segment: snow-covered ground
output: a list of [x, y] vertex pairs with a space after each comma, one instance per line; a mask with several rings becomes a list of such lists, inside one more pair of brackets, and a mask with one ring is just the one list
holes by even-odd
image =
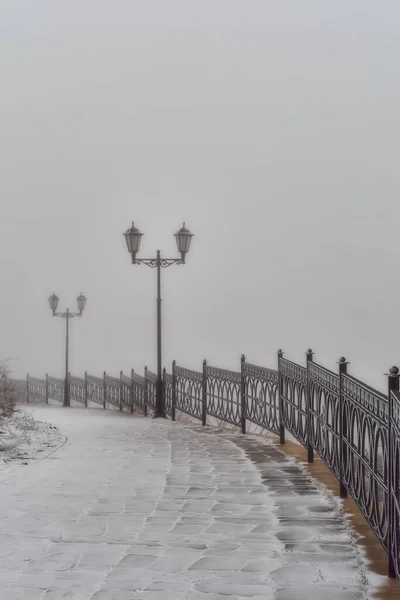
[[0, 424], [0, 481], [1, 481], [13, 474], [18, 468], [26, 466], [32, 461], [40, 459], [48, 455], [63, 444], [65, 440], [65, 436], [61, 433], [57, 427], [50, 423], [46, 423], [39, 421], [34, 418], [35, 408], [18, 407], [12, 417], [3, 419]]
[[333, 500], [309, 479], [293, 460], [285, 457], [275, 447], [250, 436], [214, 432], [211, 428], [140, 418], [113, 412], [55, 407], [36, 407], [34, 417], [57, 426], [60, 436], [66, 436], [66, 443], [43, 459], [28, 462], [0, 482], [0, 600], [56, 600], [65, 598], [80, 600], [353, 600], [367, 599], [370, 589], [370, 578], [345, 521]]

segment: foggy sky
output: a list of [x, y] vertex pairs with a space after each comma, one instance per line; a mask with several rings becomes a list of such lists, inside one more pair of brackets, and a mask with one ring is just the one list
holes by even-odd
[[275, 367], [277, 348], [283, 348], [288, 358], [302, 362], [308, 346], [316, 350], [316, 359], [334, 370], [341, 354], [351, 360], [350, 372], [384, 389], [387, 368], [400, 362], [398, 338], [400, 290], [399, 277], [399, 103], [400, 7], [398, 0], [68, 0], [0, 0], [1, 146], [0, 213], [0, 358], [12, 357], [16, 375], [64, 375], [64, 321], [52, 318], [46, 299], [53, 290], [60, 296], [60, 309], [75, 309], [75, 298], [81, 291], [89, 298], [84, 316], [71, 322], [71, 372], [118, 375], [120, 369], [142, 371], [145, 364], [155, 370], [155, 272], [144, 266], [132, 266], [122, 235], [133, 219], [144, 234], [141, 256], [152, 256], [158, 248], [168, 257], [176, 256], [174, 234], [184, 221], [196, 236], [185, 266], [173, 266], [163, 272], [164, 361], [168, 368], [173, 357], [183, 366], [200, 370], [203, 357], [216, 366], [238, 368], [242, 352], [253, 362]]

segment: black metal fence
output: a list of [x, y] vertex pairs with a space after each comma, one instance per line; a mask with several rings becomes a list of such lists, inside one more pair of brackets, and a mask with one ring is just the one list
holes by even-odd
[[[288, 360], [278, 351], [277, 369], [270, 369], [249, 363], [242, 357], [240, 371], [232, 371], [209, 366], [205, 360], [201, 371], [194, 371], [182, 367], [173, 362], [172, 373], [163, 372], [166, 414], [175, 420], [178, 413], [200, 420], [203, 425], [224, 422], [246, 433], [248, 425], [252, 423], [278, 436], [284, 445], [286, 431], [306, 448], [309, 462], [313, 461], [315, 451], [339, 480], [341, 497], [352, 496], [388, 555], [389, 575], [400, 579], [400, 411], [399, 370], [393, 366], [388, 375], [388, 395], [383, 394], [357, 379], [347, 372], [347, 362], [343, 357], [339, 360], [337, 373], [315, 363], [313, 352], [308, 350], [305, 367]], [[146, 415], [155, 408], [157, 376], [146, 368], [143, 377], [132, 371], [129, 377], [121, 373], [118, 379], [104, 373], [102, 379], [87, 374], [82, 378], [70, 376], [68, 382], [70, 399], [87, 407], [91, 403], [133, 412], [138, 409]], [[65, 381], [54, 378], [37, 379], [28, 376], [26, 380], [15, 380], [15, 387], [20, 399], [29, 402], [63, 401]]]

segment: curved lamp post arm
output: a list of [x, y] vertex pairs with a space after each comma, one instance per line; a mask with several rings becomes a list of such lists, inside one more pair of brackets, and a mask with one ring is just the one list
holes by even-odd
[[174, 264], [179, 264], [177, 265], [184, 264], [181, 258], [171, 259], [166, 259], [159, 257], [161, 258], [147, 259], [135, 259], [134, 264], [139, 265], [143, 264], [152, 268], [156, 268], [159, 266], [163, 268], [166, 268]]

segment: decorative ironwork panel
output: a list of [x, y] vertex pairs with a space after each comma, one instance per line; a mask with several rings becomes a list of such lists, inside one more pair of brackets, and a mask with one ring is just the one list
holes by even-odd
[[46, 402], [46, 381], [38, 378], [29, 377], [28, 382], [28, 387], [29, 401]]
[[207, 414], [221, 420], [237, 426], [241, 425], [241, 373], [217, 368], [206, 365], [207, 405]]
[[280, 427], [279, 404], [279, 384], [278, 371], [261, 367], [245, 362], [244, 361], [243, 368], [244, 388], [246, 419], [274, 433], [279, 434]]
[[48, 398], [62, 403], [64, 402], [65, 384], [64, 380], [58, 378], [48, 377]]
[[338, 479], [340, 476], [340, 416], [339, 387], [339, 376], [333, 372], [315, 363], [310, 361], [309, 366], [310, 404], [310, 443], [314, 449], [335, 475]]
[[392, 556], [397, 578], [400, 578], [400, 392], [391, 392], [392, 396], [392, 408], [390, 417], [391, 435], [392, 435], [390, 452], [391, 454], [391, 490], [390, 490], [392, 506], [392, 513], [390, 517], [390, 525], [392, 533], [392, 546], [389, 550]]
[[132, 390], [132, 379], [128, 377], [121, 373], [120, 382], [120, 386], [121, 402], [123, 406], [130, 407], [132, 406], [133, 399]]
[[17, 402], [26, 402], [27, 400], [27, 383], [26, 379], [11, 379], [11, 382], [15, 396]]
[[191, 416], [201, 420], [202, 418], [203, 392], [203, 373], [175, 366], [176, 386], [176, 409], [177, 409]]
[[88, 401], [98, 404], [103, 405], [104, 401], [104, 384], [103, 379], [93, 376], [87, 375], [87, 395]]
[[145, 411], [146, 402], [145, 385], [145, 378], [135, 373], [132, 373], [132, 387], [133, 405]]
[[345, 425], [343, 433], [343, 440], [345, 456], [343, 478], [347, 489], [354, 499], [381, 543], [387, 549], [389, 517], [388, 512], [388, 489], [387, 485], [388, 477], [388, 401], [386, 396], [347, 374], [342, 376], [342, 387], [343, 417]]
[[85, 379], [73, 376], [70, 376], [69, 380], [70, 398], [72, 400], [80, 403], [85, 404]]
[[146, 384], [147, 404], [148, 408], [154, 411], [156, 406], [156, 391], [157, 375], [147, 369], [146, 374]]
[[283, 409], [282, 421], [287, 430], [304, 446], [308, 444], [307, 437], [307, 368], [280, 357], [279, 361], [281, 378], [282, 401]]
[[166, 414], [170, 415], [171, 417], [172, 413], [172, 375], [164, 371], [163, 377], [164, 387], [165, 408]]
[[110, 375], [106, 375], [104, 378], [105, 389], [106, 401], [109, 404], [113, 406], [119, 406], [119, 396], [121, 384], [121, 381], [115, 377], [111, 377]]

